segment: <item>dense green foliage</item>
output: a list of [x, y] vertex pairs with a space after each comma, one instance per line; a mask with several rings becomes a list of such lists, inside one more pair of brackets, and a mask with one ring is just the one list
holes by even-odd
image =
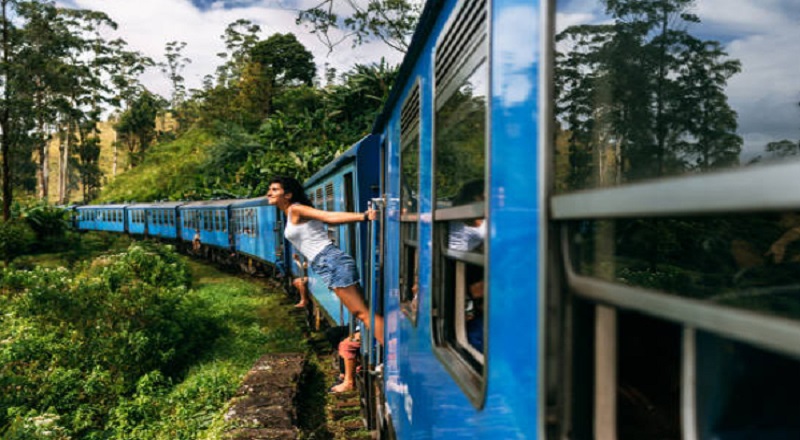
[[150, 148], [141, 163], [109, 184], [97, 200], [104, 202], [203, 199], [215, 197], [246, 197], [264, 194], [269, 177], [277, 174], [290, 175], [302, 179], [307, 178], [360, 138], [368, 134], [382, 103], [388, 95], [396, 70], [383, 63], [369, 66], [357, 66], [350, 72], [342, 76], [342, 84], [329, 86], [322, 89], [304, 84], [281, 84], [279, 93], [271, 97], [272, 112], [259, 122], [257, 130], [249, 131], [246, 125], [228, 121], [206, 121], [208, 114], [196, 120], [193, 126], [173, 141], [163, 143]]
[[[167, 438], [197, 438], [199, 433], [222, 425], [222, 409], [237, 387], [241, 376], [263, 352], [300, 349], [301, 336], [274, 301], [260, 295], [260, 289], [246, 282], [213, 274], [214, 279], [202, 279], [196, 289], [190, 289], [191, 268], [168, 247], [136, 242], [124, 252], [106, 255], [79, 266], [77, 270], [35, 268], [29, 271], [5, 269], [0, 282], [0, 438], [39, 438], [48, 430], [57, 438], [107, 438], [144, 439]], [[267, 320], [271, 321], [268, 329], [261, 326]]]

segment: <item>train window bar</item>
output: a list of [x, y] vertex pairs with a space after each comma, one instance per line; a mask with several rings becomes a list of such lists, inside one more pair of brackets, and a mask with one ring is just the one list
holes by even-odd
[[686, 177], [677, 177], [610, 188], [581, 191], [554, 196], [551, 200], [552, 220], [609, 218], [726, 213], [753, 211], [769, 211], [795, 209], [800, 206], [800, 192], [787, 189], [795, 187], [800, 170], [800, 162], [781, 163]]
[[800, 357], [800, 324], [789, 319], [762, 314], [717, 304], [710, 304], [700, 300], [678, 297], [640, 287], [635, 287], [594, 278], [576, 273], [571, 263], [566, 227], [562, 231], [562, 257], [568, 284], [574, 293], [593, 302], [608, 304], [658, 317], [694, 328], [708, 331], [757, 346]]

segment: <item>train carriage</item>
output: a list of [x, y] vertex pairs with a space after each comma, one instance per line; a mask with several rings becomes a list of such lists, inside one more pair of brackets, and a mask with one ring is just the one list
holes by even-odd
[[75, 221], [79, 230], [93, 230], [115, 232], [126, 232], [126, 223], [124, 219], [127, 205], [117, 204], [113, 205], [101, 205], [81, 206], [75, 207]]
[[186, 202], [161, 202], [144, 207], [145, 217], [147, 224], [148, 235], [166, 239], [177, 239], [180, 235], [179, 229], [180, 225], [178, 208]]
[[125, 217], [127, 228], [127, 232], [132, 235], [138, 235], [147, 236], [147, 223], [146, 208], [150, 206], [150, 204], [143, 204], [134, 204], [128, 205], [125, 211]]
[[283, 220], [276, 208], [268, 205], [265, 197], [236, 201], [230, 205], [232, 230], [235, 248], [240, 254], [259, 259], [274, 266], [283, 265], [284, 258], [283, 241]]
[[[428, 2], [388, 102], [373, 131], [382, 139], [383, 240], [377, 241], [387, 335], [381, 386], [371, 413], [382, 437], [415, 438], [783, 439], [800, 437], [799, 325], [797, 321], [800, 202], [792, 189], [798, 181], [797, 98], [800, 82], [780, 55], [798, 42], [777, 44], [800, 16], [796, 2], [773, 4], [775, 29], [740, 27], [751, 19], [745, 9], [717, 15], [713, 2], [446, 0]], [[774, 43], [768, 48], [757, 44], [761, 37]]]
[[[304, 187], [315, 208], [322, 210], [337, 211], [365, 211], [372, 198], [378, 196], [379, 180], [378, 154], [379, 150], [379, 138], [375, 136], [368, 136], [358, 142], [306, 181]], [[369, 249], [367, 243], [367, 225], [357, 224], [327, 225], [328, 236], [335, 245], [354, 257], [362, 280], [362, 288], [368, 270], [366, 265]], [[317, 303], [325, 312], [332, 323], [340, 325], [349, 323], [350, 315], [336, 296], [313, 271], [309, 270], [308, 288]]]
[[195, 234], [199, 233], [202, 245], [233, 251], [234, 249], [229, 225], [230, 209], [235, 200], [214, 200], [212, 201], [201, 201], [189, 202], [178, 207], [179, 214], [181, 219], [181, 240], [191, 242]]

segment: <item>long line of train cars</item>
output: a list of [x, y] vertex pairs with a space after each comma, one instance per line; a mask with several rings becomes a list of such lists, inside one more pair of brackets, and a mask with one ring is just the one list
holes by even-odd
[[[385, 347], [365, 333], [360, 384], [367, 422], [379, 438], [428, 439], [800, 439], [800, 207], [799, 76], [792, 56], [800, 44], [800, 3], [791, 1], [721, 3], [715, 0], [429, 0], [426, 4], [393, 90], [371, 133], [305, 183], [307, 191], [318, 209], [363, 211], [371, 201], [382, 211], [379, 221], [328, 228], [331, 240], [357, 259], [371, 313], [385, 316]], [[260, 199], [170, 204], [79, 207], [79, 227], [190, 240], [197, 230], [204, 245], [292, 269], [280, 216]], [[312, 273], [309, 286], [318, 306], [337, 324], [351, 322], [346, 310]]]

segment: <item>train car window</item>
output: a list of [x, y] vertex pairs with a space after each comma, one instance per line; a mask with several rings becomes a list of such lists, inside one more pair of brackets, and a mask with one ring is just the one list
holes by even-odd
[[315, 206], [317, 209], [324, 210], [326, 209], [325, 204], [325, 200], [323, 197], [323, 190], [321, 187], [316, 190], [316, 201], [317, 205]]
[[571, 265], [578, 274], [734, 308], [800, 321], [800, 297], [796, 294], [800, 281], [800, 212], [775, 213], [693, 217], [643, 218], [577, 221], [570, 224]]
[[484, 311], [488, 296], [485, 267], [487, 218], [485, 199], [486, 195], [488, 77], [487, 4], [481, 0], [471, 0], [460, 4], [435, 48], [434, 154], [433, 261], [433, 329], [437, 355], [476, 407], [482, 407], [486, 382], [484, 353], [487, 339]]
[[227, 223], [228, 219], [227, 218], [226, 211], [221, 211], [220, 218], [221, 216], [221, 229], [224, 233], [228, 231], [228, 227]]
[[253, 229], [254, 237], [258, 237], [260, 235], [258, 226], [259, 224], [259, 212], [258, 210], [254, 208], [253, 211], [253, 217], [254, 227]]
[[418, 293], [419, 251], [418, 223], [419, 219], [418, 197], [420, 190], [419, 177], [420, 131], [420, 106], [419, 81], [414, 86], [403, 104], [400, 121], [400, 136], [401, 140], [400, 165], [400, 275], [399, 283], [401, 307], [412, 323], [416, 324], [419, 302]]
[[[564, 424], [559, 434], [576, 438], [669, 439], [800, 438], [800, 380], [795, 373], [800, 366], [800, 200], [790, 188], [800, 169], [800, 144], [796, 137], [800, 80], [793, 64], [781, 56], [798, 50], [800, 43], [785, 36], [800, 18], [800, 8], [779, 3], [758, 9], [734, 8], [721, 15], [712, 0], [648, 2], [581, 2], [557, 0], [554, 13], [551, 156], [552, 187], [551, 210], [564, 286], [547, 292], [569, 312], [546, 318], [564, 328], [565, 349], [547, 375], [565, 377], [566, 385], [558, 404]], [[758, 28], [740, 25], [753, 22], [754, 13], [760, 16]], [[772, 201], [779, 194], [790, 195], [779, 201]]]

